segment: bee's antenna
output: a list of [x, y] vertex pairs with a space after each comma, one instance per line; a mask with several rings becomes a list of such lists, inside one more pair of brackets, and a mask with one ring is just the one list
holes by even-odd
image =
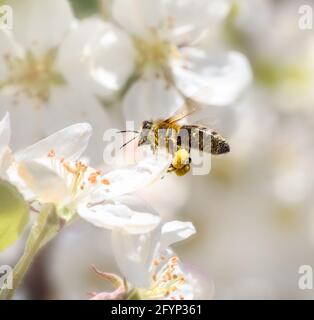
[[137, 138], [139, 137], [137, 136], [134, 137], [125, 143], [120, 147], [120, 150], [126, 146], [128, 144]]
[[118, 133], [139, 133], [139, 131], [133, 130], [125, 130], [121, 131], [116, 132]]

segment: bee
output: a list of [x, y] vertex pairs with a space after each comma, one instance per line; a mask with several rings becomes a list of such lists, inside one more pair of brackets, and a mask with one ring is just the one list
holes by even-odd
[[[147, 120], [143, 121], [140, 132], [134, 131], [139, 133], [138, 147], [149, 144], [154, 153], [161, 148], [166, 149], [172, 156], [172, 162], [167, 172], [175, 172], [178, 176], [182, 176], [190, 171], [192, 162], [191, 153], [193, 149], [214, 155], [220, 155], [230, 152], [230, 146], [224, 137], [215, 131], [206, 126], [194, 124], [182, 124], [181, 121], [201, 110], [201, 109], [192, 99], [188, 99], [186, 104], [170, 117], [166, 119], [155, 120]], [[121, 147], [124, 147], [129, 141]]]

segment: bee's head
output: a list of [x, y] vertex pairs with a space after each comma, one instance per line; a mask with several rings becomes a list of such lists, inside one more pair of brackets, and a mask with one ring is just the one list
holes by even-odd
[[140, 146], [145, 144], [149, 144], [149, 136], [153, 126], [153, 121], [143, 121], [138, 145]]

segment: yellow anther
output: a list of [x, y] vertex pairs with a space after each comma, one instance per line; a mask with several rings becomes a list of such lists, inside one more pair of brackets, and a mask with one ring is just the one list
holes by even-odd
[[52, 148], [48, 153], [48, 157], [50, 158], [55, 157], [55, 152]]
[[76, 169], [71, 167], [69, 163], [65, 162], [63, 162], [63, 166], [68, 172], [72, 174], [76, 174], [77, 170]]
[[156, 259], [154, 259], [153, 262], [154, 265], [157, 266], [160, 264], [160, 261]]
[[106, 179], [102, 179], [101, 182], [102, 184], [106, 185], [110, 185], [110, 181]]

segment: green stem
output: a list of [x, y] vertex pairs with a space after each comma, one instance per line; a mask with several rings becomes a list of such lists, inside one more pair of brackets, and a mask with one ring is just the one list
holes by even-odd
[[22, 256], [16, 265], [13, 271], [13, 288], [0, 291], [0, 300], [10, 300], [14, 295], [16, 290], [21, 284], [35, 257], [43, 246], [56, 235], [59, 229], [60, 225], [60, 221], [56, 213], [54, 205], [48, 204], [43, 207], [40, 212], [37, 220], [32, 228], [32, 229], [26, 243], [23, 255]]
[[138, 290], [136, 289], [132, 289], [134, 290], [131, 290], [127, 296], [126, 300], [142, 300], [141, 296]]

